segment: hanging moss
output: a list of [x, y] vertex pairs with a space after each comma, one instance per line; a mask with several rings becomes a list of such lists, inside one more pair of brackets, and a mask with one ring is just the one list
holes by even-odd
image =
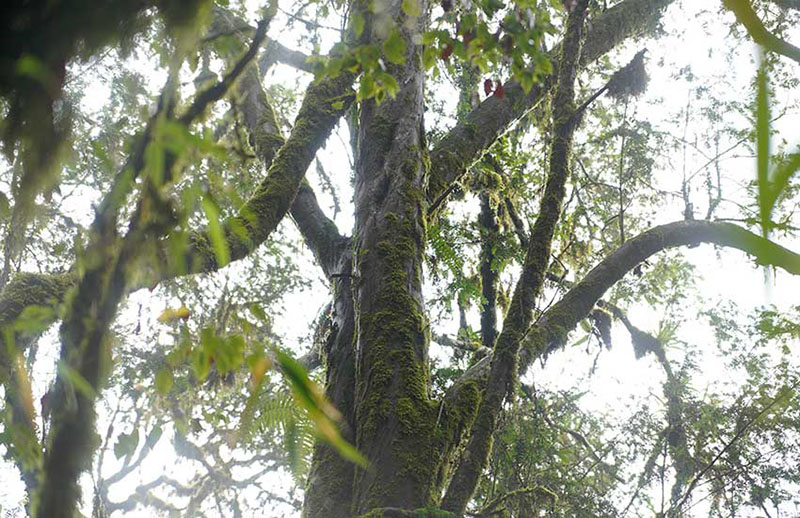
[[644, 55], [646, 51], [642, 50], [636, 54], [632, 60], [622, 68], [614, 73], [608, 82], [607, 87], [608, 94], [616, 101], [623, 101], [632, 97], [636, 97], [644, 93], [649, 79], [644, 64]]

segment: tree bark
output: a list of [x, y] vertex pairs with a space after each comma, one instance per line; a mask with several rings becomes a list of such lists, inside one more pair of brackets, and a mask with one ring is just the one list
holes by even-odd
[[[428, 347], [428, 328], [422, 294], [422, 267], [425, 242], [425, 190], [426, 164], [423, 118], [423, 86], [422, 47], [411, 42], [423, 31], [423, 17], [411, 18], [404, 13], [399, 2], [393, 2], [386, 13], [368, 13], [364, 30], [369, 43], [380, 45], [386, 34], [381, 16], [388, 16], [407, 44], [404, 63], [387, 66], [401, 87], [396, 96], [377, 104], [374, 99], [364, 101], [361, 106], [355, 192], [356, 225], [354, 266], [357, 283], [354, 288], [357, 312], [356, 362], [357, 366], [356, 403], [356, 446], [372, 465], [370, 470], [357, 470], [353, 498], [353, 515], [362, 514], [374, 508], [391, 507], [411, 509], [423, 507], [433, 500], [440, 445], [435, 431], [438, 406], [429, 398]], [[420, 2], [422, 13], [427, 9], [426, 2]]]
[[516, 287], [494, 351], [485, 391], [461, 462], [456, 471], [443, 500], [443, 509], [463, 515], [476, 488], [491, 451], [493, 435], [497, 427], [503, 401], [509, 393], [509, 388], [514, 379], [520, 345], [532, 321], [536, 298], [541, 291], [550, 257], [552, 239], [561, 214], [562, 203], [566, 193], [566, 182], [569, 172], [572, 141], [577, 122], [574, 103], [574, 85], [583, 37], [583, 29], [588, 0], [579, 0], [568, 18], [559, 67], [558, 83], [553, 103], [553, 138], [550, 156], [550, 166], [538, 217], [532, 229], [521, 275]]

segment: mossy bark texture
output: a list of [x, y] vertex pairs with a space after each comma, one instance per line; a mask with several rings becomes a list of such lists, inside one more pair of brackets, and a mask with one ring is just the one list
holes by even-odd
[[[355, 198], [356, 219], [354, 269], [356, 281], [354, 288], [357, 312], [356, 349], [356, 445], [371, 463], [371, 469], [357, 471], [354, 486], [352, 513], [358, 515], [379, 507], [395, 507], [409, 509], [424, 507], [432, 501], [441, 448], [436, 431], [438, 407], [429, 397], [427, 356], [428, 328], [422, 295], [422, 266], [425, 237], [425, 211], [426, 151], [423, 122], [423, 70], [421, 60], [421, 46], [411, 43], [423, 31], [422, 18], [409, 18], [397, 2], [388, 14], [402, 33], [407, 45], [404, 62], [388, 66], [401, 88], [397, 95], [378, 104], [373, 99], [362, 102], [360, 116]], [[365, 31], [368, 41], [379, 45], [387, 34], [383, 14], [368, 13]], [[422, 1], [422, 13], [428, 8]]]

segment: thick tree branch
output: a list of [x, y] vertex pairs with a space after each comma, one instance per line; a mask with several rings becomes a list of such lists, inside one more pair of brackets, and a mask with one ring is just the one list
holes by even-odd
[[[353, 78], [344, 75], [334, 80], [323, 81], [310, 87], [291, 136], [286, 144], [282, 146], [265, 179], [259, 186], [255, 194], [237, 215], [227, 221], [225, 225], [230, 245], [232, 261], [238, 259], [264, 241], [282, 218], [294, 196], [293, 191], [302, 191], [296, 216], [308, 240], [319, 257], [331, 257], [330, 251], [338, 248], [332, 242], [340, 243], [344, 240], [331, 232], [331, 224], [321, 214], [310, 190], [300, 188], [303, 176], [314, 155], [352, 99], [350, 88]], [[0, 327], [4, 327], [17, 319], [26, 307], [36, 306], [59, 307], [68, 289], [78, 281], [78, 276], [73, 274], [43, 275], [24, 274], [14, 279], [0, 295]], [[206, 233], [194, 234], [190, 249], [186, 256], [186, 264], [174, 264], [169, 255], [161, 252], [160, 279], [170, 278], [183, 273], [196, 273], [213, 271], [220, 268]], [[0, 349], [0, 364], [7, 373], [10, 360], [3, 345]], [[242, 220], [249, 223], [247, 235], [237, 234], [231, 229], [243, 227]], [[151, 283], [153, 279], [142, 279], [129, 288], [137, 288]], [[338, 100], [344, 100], [343, 106], [337, 109], [332, 106]], [[14, 376], [3, 376], [9, 384], [15, 381]], [[20, 401], [12, 401], [12, 409], [20, 405]], [[18, 393], [13, 388], [6, 395]], [[271, 124], [261, 125], [266, 130]], [[53, 320], [58, 315], [52, 312]], [[317, 250], [325, 250], [321, 255]]]
[[[491, 95], [446, 134], [431, 152], [431, 169], [427, 195], [428, 203], [432, 205], [437, 202], [440, 209], [443, 205], [443, 199], [453, 183], [490, 147], [492, 143], [508, 129], [511, 124], [540, 102], [555, 83], [557, 69], [541, 83], [535, 86], [527, 94], [516, 81], [509, 81], [504, 85], [505, 95], [502, 99]], [[675, 0], [625, 0], [605, 11], [595, 19], [587, 35], [580, 63], [584, 67], [627, 39], [643, 33], [659, 19], [661, 10]], [[558, 46], [551, 54], [551, 58], [558, 55]]]
[[[283, 191], [304, 191], [302, 205], [311, 205], [310, 195], [302, 185], [302, 178], [316, 151], [332, 129], [344, 108], [336, 110], [331, 107], [331, 99], [352, 99], [347, 81], [332, 82], [324, 81], [317, 85], [311, 85], [297, 122], [300, 128], [295, 131], [279, 154], [281, 162], [270, 167], [268, 175], [261, 183], [253, 196], [237, 215], [226, 220], [226, 228], [230, 229], [236, 220], [248, 219], [253, 226], [265, 223], [249, 235], [253, 238], [247, 243], [240, 237], [234, 238], [235, 250], [231, 255], [232, 260], [239, 259], [247, 255], [241, 248], [247, 245], [254, 248], [265, 240], [269, 229], [274, 229], [286, 211], [287, 199], [279, 199]], [[56, 307], [62, 303], [67, 290], [77, 282], [78, 277], [74, 273], [54, 274], [36, 274], [20, 273], [0, 293], [0, 328], [13, 323], [26, 307], [35, 306]], [[160, 279], [169, 279], [184, 273], [196, 273], [216, 271], [221, 266], [217, 264], [212, 250], [207, 247], [208, 239], [206, 231], [195, 235], [191, 249], [187, 254], [187, 261], [194, 267], [187, 271], [181, 272], [179, 267], [166, 258], [162, 258]], [[147, 286], [153, 278], [143, 280], [131, 288], [136, 289]], [[278, 200], [275, 207], [265, 207], [273, 198]], [[308, 219], [315, 219], [318, 225], [321, 219], [317, 213]], [[0, 350], [0, 358], [6, 352], [3, 346]], [[284, 185], [287, 180], [293, 185]], [[255, 208], [263, 209], [259, 214]], [[321, 235], [330, 235], [320, 231]]]
[[480, 269], [482, 297], [481, 308], [481, 333], [483, 347], [493, 348], [497, 334], [497, 310], [496, 305], [498, 278], [497, 266], [495, 262], [495, 249], [499, 240], [499, 226], [488, 193], [482, 193], [480, 197], [481, 211], [479, 217], [479, 223], [481, 234]]
[[[77, 286], [66, 308], [61, 328], [61, 361], [54, 391], [51, 429], [48, 435], [40, 486], [33, 500], [32, 515], [37, 518], [71, 518], [76, 512], [80, 494], [79, 475], [88, 468], [95, 448], [95, 416], [94, 401], [103, 387], [110, 365], [110, 346], [107, 339], [107, 331], [130, 282], [130, 267], [141, 253], [145, 244], [159, 239], [172, 229], [171, 220], [164, 214], [167, 210], [161, 197], [161, 189], [173, 181], [177, 159], [171, 151], [155, 149], [161, 154], [159, 174], [146, 175], [142, 183], [142, 191], [124, 237], [120, 236], [117, 223], [119, 208], [130, 189], [133, 180], [145, 170], [146, 161], [136, 162], [140, 167], [121, 170], [118, 180], [118, 187], [106, 195], [91, 226], [90, 241], [84, 254], [83, 271]], [[274, 13], [274, 8], [261, 23], [250, 48], [220, 83], [199, 94], [184, 115], [176, 118], [171, 107], [169, 85], [162, 96], [162, 107], [152, 119], [145, 136], [138, 142], [137, 149], [150, 149], [150, 143], [158, 135], [157, 124], [172, 120], [187, 126], [202, 113], [208, 104], [220, 98], [247, 67], [266, 32], [266, 27]]]
[[[668, 249], [684, 246], [694, 246], [704, 243], [740, 250], [754, 257], [758, 264], [778, 267], [794, 275], [800, 275], [800, 255], [732, 223], [693, 220], [676, 222], [655, 227], [627, 241], [592, 269], [583, 279], [568, 290], [564, 297], [544, 312], [525, 339], [519, 360], [520, 372], [524, 372], [534, 362], [563, 347], [570, 332], [588, 315], [605, 292], [639, 264], [655, 254]], [[465, 372], [448, 391], [445, 401], [455, 400], [463, 389], [488, 378], [491, 354]]]
[[538, 217], [532, 229], [521, 276], [516, 286], [502, 330], [497, 340], [485, 389], [465, 452], [445, 495], [442, 507], [462, 515], [478, 483], [491, 451], [492, 437], [497, 427], [503, 403], [515, 374], [519, 348], [532, 320], [535, 301], [541, 291], [549, 261], [553, 236], [560, 217], [568, 179], [572, 142], [577, 121], [575, 116], [574, 87], [581, 51], [585, 18], [588, 0], [580, 0], [568, 17], [565, 37], [561, 49], [557, 86], [553, 102], [553, 137], [550, 156], [550, 166]]
[[758, 17], [749, 0], [723, 0], [723, 4], [734, 13], [737, 19], [746, 29], [755, 42], [763, 46], [767, 49], [789, 58], [800, 64], [800, 48], [797, 47], [777, 37], [766, 29], [763, 23]]
[[528, 335], [520, 359], [520, 364], [524, 369], [537, 359], [545, 356], [563, 346], [568, 334], [581, 320], [587, 316], [598, 299], [612, 286], [637, 265], [656, 253], [668, 249], [683, 246], [692, 246], [704, 243], [741, 250], [755, 257], [759, 264], [779, 267], [794, 275], [800, 275], [800, 255], [731, 223], [702, 221], [681, 221], [656, 227], [628, 241], [596, 266], [559, 301], [546, 311]]
[[[258, 67], [252, 66], [237, 85], [237, 93], [242, 110], [245, 126], [250, 135], [250, 143], [266, 167], [270, 166], [278, 149], [285, 143], [273, 109], [262, 86], [260, 76], [274, 63], [270, 59], [261, 59]], [[291, 206], [291, 214], [303, 236], [328, 278], [333, 273], [343, 250], [347, 245], [348, 240], [340, 234], [334, 222], [327, 217], [318, 205], [315, 194], [309, 184], [303, 181]], [[219, 30], [231, 30], [236, 27], [239, 20], [225, 10], [217, 9], [214, 24]], [[271, 53], [267, 51], [261, 57], [267, 56]]]
[[[236, 215], [224, 221], [225, 237], [229, 248], [231, 261], [242, 259], [264, 242], [288, 211], [299, 190], [308, 167], [315, 155], [354, 98], [351, 88], [355, 75], [351, 73], [342, 73], [338, 77], [313, 83], [309, 88], [289, 138], [278, 151], [268, 170], [267, 174], [249, 200], [244, 204]], [[182, 273], [195, 273], [213, 271], [220, 267], [207, 234], [194, 235], [184, 265], [176, 265], [166, 273], [169, 277]]]
[[285, 64], [299, 70], [313, 74], [313, 67], [311, 63], [311, 56], [308, 55], [298, 50], [288, 48], [279, 42], [274, 40], [270, 40], [267, 45], [266, 50], [258, 60], [259, 69], [266, 71], [274, 64], [279, 63]]

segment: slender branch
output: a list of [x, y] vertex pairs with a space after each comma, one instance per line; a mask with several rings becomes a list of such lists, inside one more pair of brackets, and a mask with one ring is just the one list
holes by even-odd
[[769, 0], [773, 3], [783, 8], [788, 9], [800, 10], [800, 0]]
[[178, 120], [183, 124], [188, 126], [204, 112], [206, 108], [220, 99], [227, 93], [233, 83], [242, 73], [246, 67], [250, 64], [266, 36], [266, 30], [270, 19], [262, 19], [258, 24], [255, 36], [249, 48], [229, 72], [218, 82], [196, 95], [191, 105], [186, 111]]
[[496, 429], [503, 402], [508, 393], [516, 370], [519, 348], [533, 318], [534, 305], [543, 285], [550, 255], [553, 236], [560, 217], [566, 190], [573, 136], [577, 121], [575, 117], [574, 85], [581, 53], [584, 23], [588, 0], [580, 0], [569, 16], [559, 65], [558, 82], [553, 103], [553, 137], [550, 156], [550, 167], [538, 217], [532, 229], [521, 276], [516, 286], [502, 330], [497, 340], [484, 395], [478, 408], [478, 413], [463, 457], [446, 492], [442, 506], [446, 510], [463, 514], [480, 478], [491, 451], [491, 438]]
[[766, 29], [763, 23], [758, 17], [749, 0], [723, 0], [723, 4], [734, 13], [737, 19], [746, 29], [754, 41], [768, 49], [791, 59], [800, 64], [800, 48], [797, 47], [777, 37]]
[[280, 63], [288, 65], [298, 70], [310, 73], [313, 73], [313, 67], [311, 62], [312, 56], [306, 54], [298, 50], [288, 48], [279, 42], [274, 40], [270, 40], [267, 45], [266, 50], [258, 60], [260, 70], [266, 70], [276, 63]]
[[779, 402], [783, 398], [787, 396], [795, 390], [800, 382], [796, 382], [789, 386], [783, 387], [775, 397], [760, 411], [740, 428], [736, 432], [734, 435], [705, 467], [697, 473], [680, 499], [673, 508], [680, 509], [689, 497], [697, 484], [702, 478], [716, 463], [749, 429], [756, 422]]

